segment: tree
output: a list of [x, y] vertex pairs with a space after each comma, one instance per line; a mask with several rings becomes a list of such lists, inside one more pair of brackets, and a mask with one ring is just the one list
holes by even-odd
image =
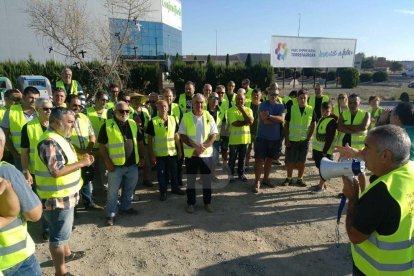
[[230, 65], [230, 61], [229, 54], [227, 54], [226, 57], [226, 61], [225, 65], [228, 66]]
[[394, 61], [392, 62], [391, 63], [391, 68], [390, 68], [392, 72], [402, 71], [403, 69], [403, 64], [399, 63], [401, 62]]
[[375, 58], [371, 56], [371, 57], [364, 58], [361, 65], [361, 68], [366, 69], [373, 69], [375, 65]]
[[[142, 18], [149, 9], [150, 0], [105, 0], [104, 6], [106, 8], [110, 18], [120, 18], [126, 20], [126, 24], [123, 24], [122, 28], [116, 29], [114, 34], [110, 31], [108, 22], [91, 17], [84, 0], [26, 0], [26, 12], [29, 16], [29, 26], [37, 33], [52, 41], [53, 45], [52, 50], [65, 56], [67, 61], [79, 63], [82, 68], [87, 70], [93, 78], [92, 82], [99, 88], [116, 80], [119, 82], [123, 79], [127, 79], [128, 69], [122, 64], [121, 53], [122, 48], [132, 42], [129, 36], [131, 28], [139, 27], [138, 18]], [[91, 67], [84, 57], [85, 55], [101, 62], [102, 66], [97, 70]]]
[[247, 67], [251, 67], [252, 65], [252, 61], [251, 54], [249, 53], [246, 58], [245, 62], [245, 66]]
[[342, 69], [341, 69], [339, 75], [340, 73], [341, 83], [341, 88], [353, 88], [357, 86], [359, 82], [359, 73], [357, 69], [353, 68], [344, 68]]

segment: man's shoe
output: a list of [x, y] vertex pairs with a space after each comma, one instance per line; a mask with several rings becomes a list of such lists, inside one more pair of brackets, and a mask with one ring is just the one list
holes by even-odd
[[248, 181], [247, 177], [243, 174], [244, 175], [239, 176], [239, 180], [243, 182], [247, 182]]
[[122, 215], [137, 215], [138, 213], [138, 211], [132, 208], [130, 208], [126, 210], [121, 210], [118, 212]]
[[179, 188], [177, 189], [172, 190], [171, 194], [172, 192], [172, 194], [181, 195], [186, 195], [186, 191], [183, 190]]
[[160, 197], [160, 201], [165, 201], [167, 198], [167, 193], [163, 192], [164, 193], [161, 193]]
[[273, 164], [278, 166], [282, 165], [282, 164], [279, 159], [276, 159], [272, 161]]
[[233, 177], [232, 174], [229, 178], [229, 183], [234, 183], [235, 181], [234, 175]]
[[190, 214], [194, 213], [194, 205], [187, 205], [186, 210], [186, 212]]
[[114, 217], [107, 217], [106, 220], [106, 226], [113, 226], [114, 224]]
[[301, 179], [297, 179], [297, 185], [302, 187], [306, 187], [307, 186], [305, 182], [304, 183], [303, 179], [299, 178]]
[[94, 203], [90, 206], [85, 206], [85, 209], [89, 211], [99, 211], [104, 209], [103, 207]]
[[325, 188], [321, 188], [318, 186], [317, 186], [310, 192], [313, 194], [319, 194], [325, 192], [326, 189]]
[[260, 189], [260, 184], [258, 183], [257, 185], [253, 186], [252, 192], [255, 193], [259, 193]]
[[211, 204], [205, 204], [204, 207], [207, 212], [212, 213], [214, 212], [213, 207], [212, 209]]
[[72, 261], [74, 261], [82, 258], [86, 256], [86, 252], [84, 251], [72, 251], [71, 255], [67, 256], [65, 256], [65, 263]]
[[287, 178], [283, 181], [282, 186], [287, 186], [292, 185], [293, 180], [291, 179], [293, 178]]

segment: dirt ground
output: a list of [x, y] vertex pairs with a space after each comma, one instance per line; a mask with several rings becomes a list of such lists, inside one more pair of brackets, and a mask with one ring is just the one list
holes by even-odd
[[[114, 227], [105, 227], [105, 212], [79, 210], [79, 214], [75, 221], [76, 228], [73, 233], [70, 242], [72, 250], [85, 250], [87, 254], [85, 258], [67, 264], [70, 272], [76, 275], [347, 275], [352, 273], [352, 260], [350, 254], [349, 242], [345, 232], [345, 215], [343, 214], [339, 228], [340, 238], [339, 245], [336, 244], [336, 219], [339, 200], [336, 196], [343, 188], [340, 179], [329, 180], [328, 191], [322, 194], [311, 194], [308, 188], [318, 183], [318, 173], [312, 161], [307, 160], [305, 178], [308, 187], [290, 186], [280, 186], [286, 175], [282, 166], [272, 166], [271, 181], [279, 186], [275, 188], [262, 187], [260, 194], [253, 194], [251, 190], [254, 178], [253, 171], [247, 173], [248, 183], [237, 182], [229, 185], [223, 169], [219, 166], [218, 171], [219, 182], [213, 185], [213, 194], [212, 205], [215, 213], [207, 213], [203, 208], [201, 190], [197, 190], [198, 197], [195, 213], [189, 214], [185, 212], [186, 196], [168, 194], [166, 202], [160, 202], [157, 186], [150, 188], [139, 187], [137, 193], [141, 199], [132, 205], [140, 212], [138, 216], [118, 216]], [[30, 225], [30, 231], [36, 243], [36, 254], [45, 275], [55, 275], [47, 243], [41, 242], [41, 232], [39, 223]], [[96, 201], [104, 206], [105, 199], [103, 194], [98, 193]]]

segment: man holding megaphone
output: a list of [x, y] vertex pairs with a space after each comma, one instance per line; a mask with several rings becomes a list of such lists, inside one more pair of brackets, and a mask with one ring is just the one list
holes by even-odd
[[374, 128], [368, 134], [364, 142], [365, 146], [362, 150], [352, 148], [347, 145], [336, 149], [344, 158], [353, 158], [358, 157], [364, 160], [367, 167], [373, 174], [370, 179], [371, 183], [359, 196], [359, 187], [344, 177], [344, 194], [348, 199], [348, 205], [346, 221], [346, 229], [352, 245], [353, 269], [353, 275], [380, 275], [386, 273], [398, 273], [406, 275], [414, 275], [414, 268], [411, 264], [414, 257], [414, 246], [412, 239], [414, 232], [414, 163], [409, 158], [411, 142], [406, 132], [402, 128], [392, 125], [387, 125]]

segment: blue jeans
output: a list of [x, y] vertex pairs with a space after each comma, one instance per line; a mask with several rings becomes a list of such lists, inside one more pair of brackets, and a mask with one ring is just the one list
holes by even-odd
[[23, 261], [10, 268], [3, 271], [1, 272], [6, 276], [40, 276], [42, 275], [40, 266], [34, 254], [27, 258]]
[[178, 175], [177, 164], [178, 160], [177, 156], [167, 156], [163, 157], [157, 157], [157, 176], [159, 184], [159, 188], [161, 193], [166, 193], [167, 191], [167, 187], [169, 180], [170, 177], [171, 181], [171, 187], [172, 191], [177, 190], [178, 190]]
[[71, 235], [74, 218], [74, 207], [67, 209], [63, 209], [57, 208], [50, 211], [44, 210], [43, 214], [48, 226], [50, 235], [49, 244], [56, 246], [62, 246], [68, 243]]
[[220, 141], [215, 141], [213, 144], [213, 168], [218, 164], [219, 160]]
[[92, 181], [90, 181], [88, 182], [83, 184], [81, 191], [83, 202], [85, 207], [91, 207], [94, 203], [92, 197], [93, 186], [92, 185]]
[[237, 170], [238, 174], [239, 177], [243, 175], [244, 174], [245, 164], [245, 160], [247, 148], [247, 144], [241, 144], [239, 145], [229, 145], [230, 152], [229, 153], [229, 159], [228, 164], [230, 169], [231, 175], [234, 175], [235, 169], [235, 164], [237, 156], [238, 156], [238, 166]]
[[138, 165], [132, 165], [127, 167], [115, 167], [114, 171], [108, 173], [108, 189], [107, 193], [106, 216], [109, 217], [115, 217], [118, 211], [118, 190], [122, 187], [121, 202], [120, 210], [127, 210], [131, 208], [131, 204], [134, 191], [136, 185], [138, 180]]

